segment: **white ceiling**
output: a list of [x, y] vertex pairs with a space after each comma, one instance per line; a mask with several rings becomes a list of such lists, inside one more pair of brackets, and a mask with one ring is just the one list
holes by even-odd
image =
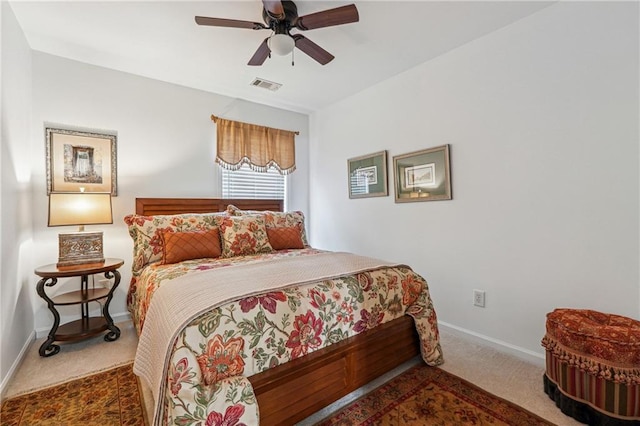
[[[307, 31], [304, 35], [334, 55], [334, 60], [324, 67], [296, 49], [295, 66], [291, 67], [291, 57], [272, 56], [261, 68], [245, 65], [269, 31], [197, 26], [194, 21], [195, 15], [263, 22], [261, 0], [231, 1], [62, 1], [39, 2], [16, 0], [10, 3], [31, 47], [36, 50], [92, 64], [212, 92], [305, 113], [320, 109], [401, 72], [498, 29], [548, 6], [549, 2], [498, 1], [494, 2], [428, 1], [355, 1], [361, 20], [357, 23]], [[352, 3], [348, 1], [305, 1], [297, 0], [299, 16]], [[283, 87], [276, 92], [249, 86], [255, 77], [281, 83]]]

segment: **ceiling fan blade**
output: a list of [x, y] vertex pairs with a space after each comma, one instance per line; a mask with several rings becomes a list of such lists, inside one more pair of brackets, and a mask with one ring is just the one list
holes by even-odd
[[262, 65], [270, 54], [270, 50], [267, 43], [268, 38], [265, 38], [256, 51], [248, 63], [248, 65], [253, 66], [258, 66]]
[[258, 30], [268, 28], [264, 24], [256, 22], [247, 21], [230, 19], [216, 18], [196, 16], [195, 20], [198, 25], [214, 26], [223, 27], [241, 28]]
[[277, 20], [283, 20], [285, 17], [285, 13], [284, 8], [280, 0], [262, 0], [265, 9], [271, 17]]
[[307, 38], [300, 34], [294, 34], [293, 37], [295, 42], [295, 46], [302, 51], [321, 64], [325, 65], [334, 59], [334, 56]]
[[301, 30], [308, 30], [344, 24], [355, 22], [359, 22], [359, 15], [355, 4], [349, 5], [314, 13], [297, 18], [295, 22], [294, 26]]

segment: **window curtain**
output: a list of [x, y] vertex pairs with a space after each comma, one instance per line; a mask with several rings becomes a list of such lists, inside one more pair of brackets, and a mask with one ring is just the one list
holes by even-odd
[[226, 169], [234, 171], [240, 169], [245, 163], [253, 170], [257, 172], [265, 172], [271, 167], [277, 169], [280, 174], [285, 175], [292, 173], [295, 169], [295, 146], [294, 139], [297, 132], [277, 129], [246, 123], [223, 119], [212, 115], [211, 119], [217, 124], [217, 151], [216, 162]]

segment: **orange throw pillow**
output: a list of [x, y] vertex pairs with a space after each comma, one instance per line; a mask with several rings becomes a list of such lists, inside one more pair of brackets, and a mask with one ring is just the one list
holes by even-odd
[[220, 236], [218, 228], [213, 228], [212, 230], [204, 231], [180, 232], [163, 232], [164, 244], [163, 263], [168, 264], [175, 263], [186, 260], [204, 258], [215, 258], [221, 256], [221, 247]]
[[299, 226], [295, 226], [291, 227], [285, 227], [267, 228], [267, 233], [270, 243], [274, 250], [291, 249], [303, 249], [304, 247]]

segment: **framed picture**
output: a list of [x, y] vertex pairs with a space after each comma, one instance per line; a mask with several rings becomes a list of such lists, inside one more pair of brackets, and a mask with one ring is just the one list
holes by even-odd
[[452, 199], [450, 172], [449, 144], [436, 147], [393, 157], [395, 196], [395, 203], [408, 202], [442, 200], [448, 200]]
[[382, 196], [388, 196], [387, 163], [387, 151], [381, 151], [376, 153], [366, 155], [354, 158], [348, 159], [348, 178], [349, 198], [360, 198]]
[[107, 192], [117, 196], [116, 140], [117, 136], [110, 134], [104, 134], [46, 127], [46, 134], [47, 195], [53, 192]]

